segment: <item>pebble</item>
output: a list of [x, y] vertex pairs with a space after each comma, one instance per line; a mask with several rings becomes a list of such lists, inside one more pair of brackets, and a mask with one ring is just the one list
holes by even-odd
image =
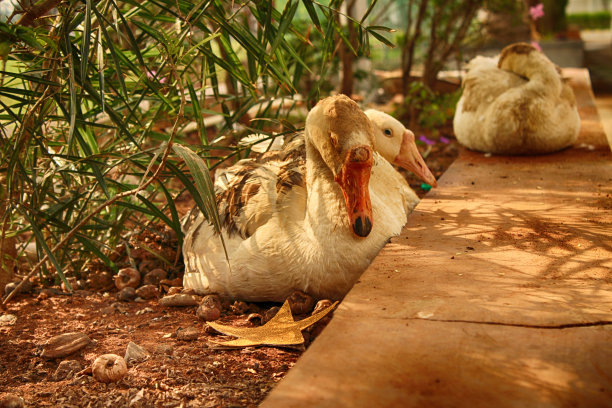
[[332, 304], [333, 303], [329, 300], [325, 299], [318, 301], [312, 313], [313, 315], [318, 313], [331, 306]]
[[115, 308], [111, 306], [108, 306], [101, 309], [100, 308], [100, 313], [103, 315], [110, 315], [114, 313], [115, 313], [116, 309]]
[[156, 268], [158, 264], [158, 261], [149, 259], [146, 259], [139, 263], [138, 268], [138, 269], [142, 275], [145, 275]]
[[247, 321], [252, 324], [256, 326], [258, 326], [262, 324], [263, 319], [262, 315], [261, 315], [257, 313], [252, 313], [247, 317]]
[[168, 295], [173, 295], [181, 293], [182, 288], [180, 287], [170, 287], [168, 290]]
[[221, 315], [221, 301], [218, 295], [207, 295], [202, 299], [201, 303], [196, 312], [196, 315], [201, 319], [205, 321], [213, 321], [219, 319]]
[[0, 399], [0, 408], [21, 408], [25, 406], [25, 404], [24, 400], [20, 397], [16, 395], [12, 394], [8, 394], [4, 396], [4, 397]]
[[313, 309], [315, 302], [314, 298], [300, 291], [295, 291], [287, 299], [289, 303], [291, 310], [294, 315], [298, 315], [310, 313]]
[[15, 323], [17, 320], [17, 316], [10, 314], [6, 314], [1, 316], [0, 317], [0, 326], [7, 326], [15, 324]]
[[66, 333], [55, 336], [46, 341], [42, 346], [41, 357], [48, 358], [60, 358], [71, 354], [83, 348], [92, 343], [91, 339], [84, 333], [80, 332], [74, 332], [70, 333]]
[[162, 280], [166, 279], [167, 275], [166, 271], [160, 268], [157, 268], [152, 270], [145, 275], [143, 279], [143, 285], [159, 285]]
[[197, 308], [196, 314], [198, 318], [204, 321], [214, 321], [220, 318], [221, 312], [219, 308], [214, 306], [212, 307], [202, 304]]
[[82, 370], [82, 366], [78, 361], [74, 360], [63, 360], [58, 366], [56, 370], [53, 375], [52, 379], [55, 381], [60, 381], [73, 378], [76, 374]]
[[275, 306], [272, 307], [264, 312], [263, 316], [262, 324], [264, 324], [270, 320], [277, 314], [280, 309], [279, 307]]
[[249, 308], [249, 307], [245, 302], [239, 301], [235, 301], [230, 307], [232, 311], [236, 314], [241, 315], [246, 313]]
[[[5, 285], [5, 295], [7, 295], [13, 291], [18, 286], [20, 282], [11, 282]], [[30, 281], [26, 281], [21, 288], [20, 287], [19, 293], [27, 293], [31, 291], [32, 289], [32, 284]]]
[[184, 294], [178, 293], [180, 294], [169, 295], [164, 297], [159, 300], [159, 304], [162, 306], [175, 306], [179, 307], [183, 306], [195, 306], [199, 304], [197, 300], [193, 295]]
[[144, 284], [146, 285], [142, 286], [135, 291], [136, 295], [144, 299], [148, 299], [159, 298], [160, 294], [158, 289], [157, 288], [154, 284]]
[[141, 362], [147, 359], [149, 354], [143, 347], [131, 341], [130, 342], [127, 347], [124, 359], [128, 364]]
[[188, 341], [192, 341], [197, 339], [199, 335], [199, 334], [198, 330], [194, 327], [189, 327], [185, 328], [179, 328], [176, 333], [176, 336], [178, 340]]
[[125, 287], [118, 292], [117, 292], [116, 296], [117, 300], [126, 302], [129, 301], [134, 300], [136, 296], [136, 292], [134, 288], [129, 286]]
[[155, 347], [154, 354], [159, 354], [172, 355], [173, 351], [173, 349], [172, 345], [166, 344], [159, 344]]
[[155, 311], [152, 308], [148, 307], [147, 307], [140, 310], [136, 311], [135, 315], [142, 315], [146, 313], [152, 313]]

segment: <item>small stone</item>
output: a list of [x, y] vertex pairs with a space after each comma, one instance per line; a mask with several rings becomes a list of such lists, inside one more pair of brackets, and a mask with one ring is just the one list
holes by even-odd
[[108, 306], [101, 309], [100, 308], [100, 313], [103, 315], [110, 315], [114, 313], [115, 313], [116, 309], [115, 308], [111, 306]]
[[134, 288], [129, 286], [127, 286], [120, 290], [116, 295], [117, 300], [121, 301], [125, 301], [125, 302], [133, 300], [136, 296], [136, 292]]
[[215, 329], [211, 326], [207, 324], [207, 325], [204, 326], [204, 332], [207, 334], [212, 334], [216, 335], [220, 333], [220, 332]]
[[181, 293], [192, 295], [196, 295], [196, 291], [192, 288], [182, 288]]
[[0, 326], [7, 326], [15, 324], [17, 320], [17, 316], [10, 314], [5, 314], [1, 316], [0, 317]]
[[126, 352], [124, 357], [125, 361], [129, 364], [141, 362], [147, 359], [149, 354], [144, 348], [133, 342], [130, 342], [127, 347]]
[[119, 271], [116, 276], [114, 282], [117, 289], [121, 290], [127, 287], [137, 288], [139, 286], [141, 278], [139, 271], [134, 268], [128, 267], [129, 268], [124, 268]]
[[[80, 289], [77, 279], [74, 277], [68, 277], [66, 279], [71, 286], [73, 292], [78, 289]], [[64, 281], [61, 282], [61, 287], [62, 291], [66, 292], [70, 292], [70, 291]]]
[[214, 294], [210, 294], [212, 295], [207, 295], [202, 298], [201, 305], [206, 305], [210, 307], [215, 307], [219, 309], [223, 308], [222, 307], [222, 303], [221, 300], [219, 296]]
[[160, 294], [158, 289], [157, 288], [157, 287], [152, 284], [146, 284], [146, 285], [139, 287], [141, 288], [136, 289], [135, 294], [140, 297], [144, 299], [148, 299], [159, 298]]
[[136, 315], [142, 315], [146, 313], [152, 313], [155, 311], [152, 308], [148, 307], [142, 309], [137, 311], [135, 314]]
[[173, 351], [173, 349], [172, 345], [166, 344], [159, 344], [155, 347], [154, 354], [157, 354], [172, 355]]
[[106, 271], [102, 271], [104, 272], [91, 273], [88, 277], [86, 281], [86, 286], [95, 291], [103, 291], [111, 289], [114, 285], [114, 279], [112, 275]]
[[150, 272], [157, 268], [158, 262], [157, 260], [147, 259], [146, 259], [139, 263], [138, 268], [139, 272], [144, 276]]
[[189, 327], [185, 328], [179, 328], [176, 333], [176, 336], [178, 340], [188, 341], [192, 341], [197, 339], [199, 335], [199, 334], [198, 330], [194, 327]]
[[169, 295], [164, 297], [159, 300], [159, 304], [162, 306], [174, 306], [179, 307], [190, 306], [194, 306], [198, 305], [198, 301], [195, 297], [191, 295], [184, 294], [178, 293], [180, 294]]
[[55, 381], [69, 380], [76, 374], [82, 370], [82, 366], [78, 361], [74, 360], [63, 360], [58, 366], [56, 370], [53, 375], [52, 379]]
[[239, 301], [235, 301], [230, 307], [233, 313], [240, 315], [244, 314], [248, 311], [249, 307], [245, 302]]
[[41, 301], [57, 295], [58, 294], [57, 291], [56, 291], [51, 288], [43, 288], [38, 295], [37, 298], [38, 301]]
[[261, 315], [257, 313], [252, 313], [247, 317], [247, 321], [253, 325], [258, 326], [262, 324], [263, 319], [262, 315]]
[[324, 299], [319, 301], [318, 301], [314, 308], [313, 312], [312, 313], [313, 315], [318, 313], [329, 307], [333, 304], [330, 300]]
[[167, 292], [168, 295], [173, 295], [181, 293], [182, 288], [180, 287], [170, 287]]
[[48, 358], [60, 358], [71, 354], [89, 345], [92, 341], [85, 333], [75, 332], [70, 333], [65, 333], [51, 338], [43, 344], [42, 349], [41, 357]]
[[170, 287], [181, 287], [183, 282], [182, 283], [182, 279], [179, 277], [178, 277], [174, 279], [162, 279], [164, 280], [160, 281], [160, 285], [164, 285]]
[[306, 314], [311, 312], [315, 304], [315, 300], [311, 296], [304, 293], [300, 291], [295, 291], [289, 296], [288, 300], [292, 313], [296, 315]]
[[275, 306], [271, 307], [271, 308], [264, 312], [263, 317], [262, 315], [263, 319], [262, 324], [264, 324], [270, 320], [277, 314], [280, 309], [279, 307]]
[[213, 321], [219, 319], [221, 315], [221, 312], [219, 308], [213, 305], [212, 307], [205, 304], [201, 304], [198, 308], [196, 312], [197, 317], [205, 321]]
[[166, 271], [160, 268], [157, 268], [152, 270], [145, 275], [143, 279], [143, 285], [159, 285], [162, 280], [166, 279], [167, 275]]
[[25, 404], [24, 400], [20, 397], [16, 395], [12, 394], [8, 394], [6, 395], [0, 399], [0, 408], [21, 408], [25, 406]]
[[[7, 284], [6, 283], [4, 291], [5, 295], [5, 296], [13, 292], [20, 282], [11, 282]], [[30, 281], [26, 281], [19, 290], [18, 294], [19, 293], [27, 293], [31, 291], [32, 289], [32, 284]]]

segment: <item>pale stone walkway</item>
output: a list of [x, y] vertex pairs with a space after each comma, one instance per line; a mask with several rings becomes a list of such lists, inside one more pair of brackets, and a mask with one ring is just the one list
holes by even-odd
[[437, 189], [430, 191], [411, 216], [401, 235], [388, 244], [335, 312], [333, 320], [261, 406], [266, 407], [602, 407], [612, 405], [612, 159], [595, 106], [585, 70], [571, 70], [584, 124], [576, 147], [556, 154], [533, 157], [486, 157], [466, 150], [441, 178]]

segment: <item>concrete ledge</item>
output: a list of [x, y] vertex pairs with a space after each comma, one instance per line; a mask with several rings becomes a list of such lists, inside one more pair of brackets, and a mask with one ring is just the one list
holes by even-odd
[[[584, 126], [579, 146], [553, 155], [525, 157], [486, 156], [464, 150], [440, 180], [438, 188], [430, 192], [412, 214], [401, 235], [387, 245], [344, 300], [329, 325], [263, 403], [262, 407], [505, 407], [612, 406], [612, 158], [593, 103], [587, 97], [591, 89], [577, 90]], [[571, 80], [579, 87], [585, 85], [584, 72], [579, 70]]]

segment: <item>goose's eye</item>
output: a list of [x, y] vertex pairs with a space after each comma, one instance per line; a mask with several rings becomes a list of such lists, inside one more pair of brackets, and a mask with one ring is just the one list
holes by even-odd
[[383, 133], [384, 131], [384, 133], [387, 137], [391, 137], [392, 136], [392, 132], [391, 129], [384, 129]]

